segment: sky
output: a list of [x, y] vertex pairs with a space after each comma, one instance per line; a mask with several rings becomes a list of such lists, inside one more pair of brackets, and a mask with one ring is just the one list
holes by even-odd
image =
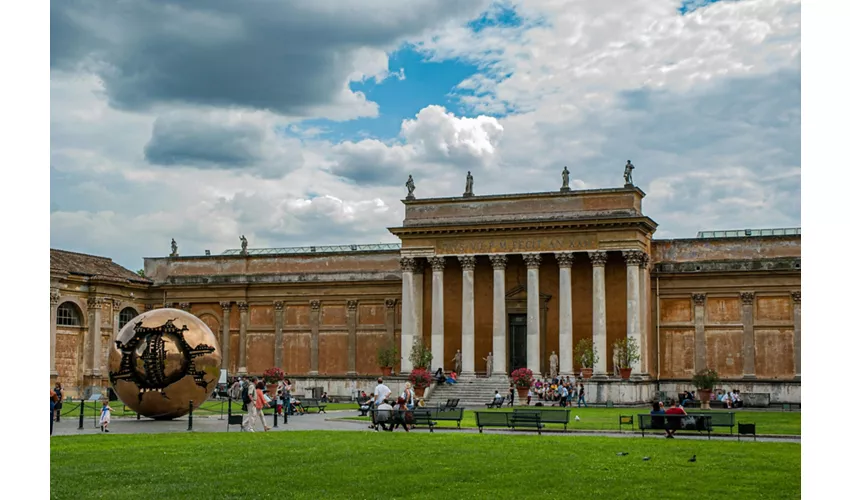
[[462, 195], [467, 171], [473, 172], [477, 195], [558, 190], [564, 165], [570, 169], [572, 189], [621, 187], [625, 161], [634, 163], [634, 183], [646, 193], [642, 210], [659, 224], [654, 238], [693, 237], [701, 230], [800, 226], [801, 134], [801, 17], [799, 0], [529, 0], [525, 1], [373, 0], [350, 1], [264, 0], [144, 1], [70, 0], [50, 3], [50, 247], [105, 256], [132, 270], [142, 268], [144, 257], [166, 256], [174, 237], [183, 256], [238, 248], [244, 233], [251, 248], [398, 242], [385, 228], [402, 225], [406, 179], [412, 173], [418, 198]]

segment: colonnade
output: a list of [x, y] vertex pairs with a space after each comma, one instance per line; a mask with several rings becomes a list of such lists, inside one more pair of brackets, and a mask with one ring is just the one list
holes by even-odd
[[[474, 273], [477, 257], [489, 258], [493, 271], [493, 376], [507, 376], [507, 323], [505, 277], [508, 254], [487, 254], [483, 255], [433, 256], [425, 259], [405, 256], [400, 259], [402, 274], [402, 309], [401, 366], [402, 372], [408, 372], [413, 368], [409, 359], [414, 339], [422, 336], [422, 297], [424, 292], [422, 284], [425, 262], [432, 267], [431, 337], [432, 367], [445, 367], [444, 292], [444, 271], [447, 258], [458, 258], [462, 271], [462, 312], [461, 333], [462, 377], [475, 376], [475, 314]], [[633, 373], [639, 376], [646, 373], [646, 314], [647, 298], [646, 287], [648, 255], [641, 250], [621, 250], [626, 264], [626, 310], [627, 336], [635, 339], [640, 349], [641, 361], [632, 365]], [[575, 252], [554, 253], [559, 267], [559, 371], [561, 375], [574, 375], [573, 352], [572, 270]], [[608, 374], [607, 353], [607, 333], [605, 269], [611, 250], [588, 251], [593, 270], [592, 337], [598, 359], [593, 367], [594, 375]], [[541, 338], [546, 332], [541, 332], [539, 271], [542, 253], [521, 253], [527, 275], [527, 367], [537, 376], [542, 375], [540, 354]]]

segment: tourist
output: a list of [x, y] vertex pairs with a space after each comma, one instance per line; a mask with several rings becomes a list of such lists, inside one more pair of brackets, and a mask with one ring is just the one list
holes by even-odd
[[383, 382], [382, 377], [377, 379], [378, 384], [374, 391], [375, 397], [375, 401], [376, 405], [380, 405], [389, 397], [392, 392]]
[[560, 399], [560, 406], [562, 407], [566, 407], [567, 395], [567, 391], [565, 385], [562, 384], [558, 386], [558, 388]]
[[291, 401], [293, 389], [293, 386], [291, 382], [288, 378], [285, 378], [283, 382], [284, 391], [283, 392], [283, 408], [284, 412], [288, 415], [293, 415]]
[[372, 408], [375, 402], [375, 397], [374, 393], [370, 395], [368, 400], [364, 401], [359, 407], [361, 411], [367, 411]]
[[651, 419], [651, 425], [653, 429], [664, 429], [665, 425], [664, 424], [665, 420], [663, 416], [665, 413], [662, 402], [656, 401], [652, 405], [652, 410], [650, 411], [650, 415], [654, 415]]
[[[668, 424], [666, 430], [666, 438], [674, 438], [673, 434], [681, 427], [682, 421], [680, 417], [676, 417], [672, 419], [668, 419]], [[686, 415], [685, 411], [678, 402], [674, 402], [672, 407], [666, 410], [665, 414], [670, 415]]]
[[62, 387], [60, 383], [57, 381], [53, 390], [56, 396], [56, 402], [54, 406], [55, 415], [55, 419], [58, 423], [60, 420], [60, 415], [63, 404], [64, 397]]
[[453, 385], [457, 383], [457, 376], [455, 372], [454, 371], [449, 374], [449, 375], [446, 380], [446, 384]]
[[242, 391], [242, 386], [241, 381], [238, 376], [234, 381], [229, 390], [228, 395], [232, 400], [238, 400]]
[[103, 400], [102, 403], [101, 414], [99, 424], [102, 432], [109, 432], [108, 425], [110, 421], [111, 411], [113, 411], [111, 407], [109, 407], [107, 400]]
[[693, 394], [692, 392], [686, 391], [687, 392], [683, 393], [683, 397], [681, 403], [682, 406], [686, 406], [688, 403], [692, 403], [694, 399]]
[[743, 402], [740, 396], [739, 390], [733, 390], [732, 393], [732, 407], [735, 408], [739, 408], [743, 407]]
[[573, 388], [570, 382], [569, 381], [569, 377], [567, 377], [566, 388], [566, 406], [570, 407], [572, 406], [573, 392]]
[[269, 407], [270, 398], [265, 393], [265, 385], [263, 381], [258, 381], [256, 388], [256, 395], [254, 403], [257, 409], [257, 418], [262, 424], [265, 431], [269, 431], [270, 427], [266, 423], [264, 417], [263, 409]]
[[446, 379], [446, 378], [443, 372], [443, 368], [441, 366], [435, 373], [433, 378], [437, 381], [438, 385], [441, 384], [445, 383]]
[[408, 410], [413, 407], [408, 407], [404, 398], [401, 396], [396, 400], [394, 425], [393, 423], [391, 430], [396, 429], [400, 426], [402, 426], [406, 432], [409, 432], [414, 420], [412, 412]]
[[501, 403], [502, 399], [503, 399], [498, 390], [495, 390], [495, 394], [493, 399], [491, 403], [491, 405], [496, 405]]
[[257, 413], [256, 398], [257, 400], [256, 384], [259, 380], [255, 376], [242, 390], [243, 408], [247, 413], [243, 422], [243, 430], [247, 430], [251, 432], [255, 432], [254, 428], [257, 417]]
[[390, 419], [391, 414], [393, 409], [386, 399], [382, 399], [380, 404], [378, 404], [376, 411], [373, 411], [374, 425], [375, 431], [379, 431], [378, 426], [385, 431], [392, 431], [392, 423], [388, 429], [386, 425]]
[[585, 399], [585, 389], [583, 383], [579, 383], [579, 390], [578, 407], [580, 408], [582, 403], [584, 403], [586, 409], [588, 406]]
[[50, 390], [51, 411], [50, 434], [52, 435], [53, 430], [55, 405], [57, 404], [58, 398], [54, 390]]

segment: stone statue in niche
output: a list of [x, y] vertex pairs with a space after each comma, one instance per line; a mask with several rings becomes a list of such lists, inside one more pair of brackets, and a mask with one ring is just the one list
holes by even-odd
[[482, 359], [484, 359], [486, 363], [486, 377], [489, 378], [491, 377], [493, 368], [493, 357], [492, 352], [489, 352], [487, 357]]
[[550, 356], [549, 361], [550, 373], [552, 377], [556, 377], [558, 373], [558, 369], [559, 359], [554, 350]]
[[473, 191], [473, 176], [471, 175], [471, 171], [468, 171], [466, 179], [466, 182], [465, 191], [463, 195], [465, 197], [470, 197], [474, 196]]
[[460, 350], [457, 350], [456, 354], [453, 359], [454, 365], [454, 370], [457, 374], [461, 372], [462, 364], [462, 354]]
[[625, 167], [624, 174], [625, 186], [633, 186], [632, 172], [635, 167], [631, 163], [628, 159]]
[[412, 175], [409, 175], [409, 177], [405, 185], [408, 191], [407, 197], [406, 198], [410, 200], [411, 199], [415, 199], [414, 193], [415, 187], [414, 181]]

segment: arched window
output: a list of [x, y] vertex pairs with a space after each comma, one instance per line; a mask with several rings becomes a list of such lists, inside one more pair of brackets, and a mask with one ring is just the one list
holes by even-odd
[[122, 309], [119, 315], [119, 329], [123, 328], [125, 325], [138, 315], [138, 313], [134, 308], [129, 307]]
[[65, 302], [58, 307], [57, 314], [57, 325], [62, 326], [81, 326], [82, 324], [81, 318], [82, 316], [78, 307], [71, 302]]

